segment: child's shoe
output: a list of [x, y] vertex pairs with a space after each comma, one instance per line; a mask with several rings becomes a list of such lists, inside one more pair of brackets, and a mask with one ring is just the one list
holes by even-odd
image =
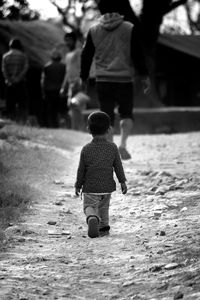
[[98, 222], [99, 224], [97, 217], [95, 216], [90, 216], [88, 219], [88, 236], [91, 238], [95, 238], [99, 236]]
[[108, 226], [103, 227], [99, 229], [99, 235], [102, 237], [108, 235], [109, 235], [110, 228], [109, 224]]

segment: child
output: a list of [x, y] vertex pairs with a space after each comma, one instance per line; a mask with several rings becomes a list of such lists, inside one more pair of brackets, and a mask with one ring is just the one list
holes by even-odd
[[127, 191], [126, 180], [120, 156], [116, 144], [107, 140], [107, 135], [109, 134], [110, 126], [110, 117], [105, 113], [100, 111], [91, 113], [88, 118], [88, 129], [93, 137], [92, 141], [83, 147], [80, 155], [80, 159], [77, 173], [77, 177], [75, 185], [75, 192], [77, 196], [82, 189], [84, 203], [83, 204], [84, 212], [86, 216], [86, 220], [88, 225], [88, 236], [92, 238], [98, 237], [100, 235], [109, 234], [110, 227], [109, 224], [109, 205], [112, 192], [116, 190], [116, 184], [113, 178], [113, 170], [114, 170], [121, 186], [122, 193], [126, 195]]

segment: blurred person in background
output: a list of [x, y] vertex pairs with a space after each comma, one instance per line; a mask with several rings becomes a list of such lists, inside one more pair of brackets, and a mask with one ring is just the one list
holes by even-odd
[[23, 124], [26, 123], [28, 115], [28, 109], [29, 105], [28, 101], [28, 93], [26, 81], [26, 77], [28, 69], [28, 59], [26, 54], [25, 54], [23, 46], [20, 40], [16, 38], [10, 40], [9, 45], [9, 51], [4, 54], [2, 58], [2, 71], [6, 87], [5, 95], [6, 103], [6, 113], [9, 118]]
[[59, 115], [61, 103], [60, 91], [65, 75], [65, 64], [61, 62], [62, 56], [60, 52], [56, 49], [53, 49], [51, 56], [51, 60], [45, 65], [42, 72], [41, 81], [42, 94], [45, 102], [45, 125], [50, 128], [58, 128], [59, 126]]
[[68, 106], [70, 111], [71, 119], [71, 128], [75, 130], [82, 130], [84, 125], [83, 116], [82, 112], [85, 106], [85, 102], [87, 102], [89, 98], [83, 93], [82, 88], [80, 77], [80, 68], [81, 52], [81, 48], [77, 46], [78, 39], [76, 34], [73, 30], [72, 32], [66, 33], [64, 38], [68, 51], [65, 58], [66, 70], [65, 76], [60, 92], [61, 96], [67, 93], [68, 102]]

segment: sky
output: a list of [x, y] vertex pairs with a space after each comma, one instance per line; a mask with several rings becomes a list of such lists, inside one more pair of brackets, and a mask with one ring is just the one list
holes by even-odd
[[[39, 10], [43, 18], [47, 18], [56, 17], [58, 16], [57, 10], [54, 5], [53, 6], [50, 2], [50, 0], [28, 0], [29, 3], [31, 8], [34, 9]], [[129, 2], [132, 2], [134, 6], [134, 8], [136, 8], [140, 7], [141, 0], [132, 0]], [[56, 0], [57, 3], [62, 6], [62, 2], [63, 4], [63, 6], [66, 2], [66, 0]]]
[[[56, 8], [55, 6], [51, 4], [50, 0], [28, 0], [29, 3], [31, 8], [34, 9], [39, 10], [42, 18], [46, 19], [49, 18], [53, 18], [58, 17], [58, 13]], [[178, 22], [181, 26], [185, 28], [186, 20], [186, 16], [183, 7], [179, 7], [178, 10]], [[177, 15], [175, 11], [174, 11], [166, 18], [164, 18], [163, 26], [174, 22], [174, 17], [176, 20], [177, 16]], [[130, 2], [136, 13], [139, 9], [140, 11], [141, 4], [141, 0], [130, 0]], [[66, 3], [67, 0], [56, 0], [56, 1], [59, 5], [64, 7]], [[187, 31], [186, 28], [185, 31]]]
[[45, 18], [57, 17], [58, 15], [57, 10], [55, 6], [51, 4], [49, 0], [28, 0], [29, 3], [31, 8], [40, 11], [42, 17]]

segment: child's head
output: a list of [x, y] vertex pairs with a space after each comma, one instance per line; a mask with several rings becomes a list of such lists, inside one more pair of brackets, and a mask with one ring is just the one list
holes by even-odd
[[96, 135], [103, 135], [107, 133], [109, 129], [110, 125], [110, 120], [109, 116], [105, 113], [100, 111], [96, 112], [94, 112], [89, 115], [88, 120], [88, 128], [90, 132], [93, 136]]

